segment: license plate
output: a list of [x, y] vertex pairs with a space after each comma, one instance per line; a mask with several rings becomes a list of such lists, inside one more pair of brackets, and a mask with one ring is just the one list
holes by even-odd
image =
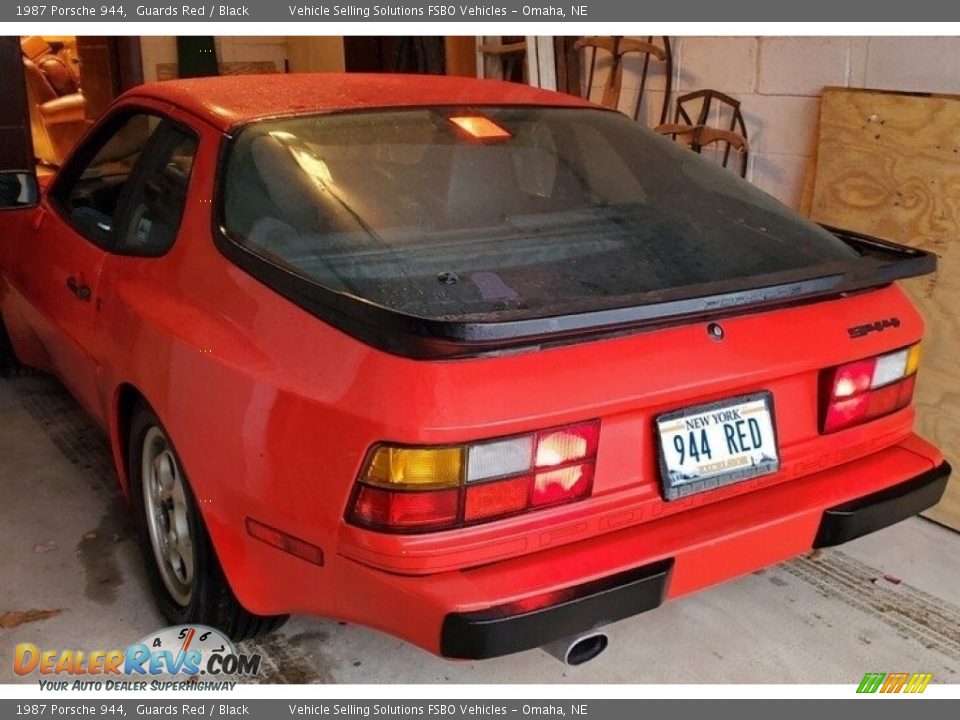
[[659, 416], [656, 420], [660, 449], [661, 477], [665, 499], [671, 500], [778, 471], [780, 463], [774, 422], [772, 396], [768, 391], [703, 405], [686, 408]]

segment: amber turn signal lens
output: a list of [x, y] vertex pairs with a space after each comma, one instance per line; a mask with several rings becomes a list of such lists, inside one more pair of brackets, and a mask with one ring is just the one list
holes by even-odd
[[464, 451], [462, 447], [444, 448], [404, 448], [385, 446], [379, 446], [373, 451], [361, 479], [368, 484], [390, 487], [406, 486], [422, 488], [428, 486], [435, 488], [454, 487], [460, 484], [462, 472]]
[[907, 376], [913, 375], [917, 372], [922, 353], [922, 344], [918, 344], [910, 348], [908, 355], [905, 374]]

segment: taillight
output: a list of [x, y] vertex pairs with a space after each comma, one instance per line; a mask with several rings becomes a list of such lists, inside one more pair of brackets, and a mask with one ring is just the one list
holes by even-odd
[[446, 447], [409, 447], [378, 445], [370, 452], [358, 479], [348, 515], [352, 523], [379, 530], [394, 532], [422, 532], [446, 529], [493, 520], [541, 508], [583, 499], [591, 494], [599, 436], [600, 422], [595, 420], [523, 435]]
[[917, 344], [894, 352], [853, 362], [824, 371], [821, 380], [824, 402], [821, 413], [821, 431], [825, 434], [835, 432], [895, 412], [910, 404], [913, 396], [921, 346]]

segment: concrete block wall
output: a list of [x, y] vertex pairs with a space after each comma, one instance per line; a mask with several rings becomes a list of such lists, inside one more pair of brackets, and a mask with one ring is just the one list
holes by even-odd
[[[713, 88], [741, 100], [750, 140], [751, 154], [747, 178], [791, 206], [805, 209], [813, 174], [820, 95], [825, 85], [913, 91], [960, 93], [960, 37], [674, 37], [673, 97], [702, 88]], [[654, 63], [647, 80], [649, 89], [640, 117], [652, 126], [657, 123], [663, 96], [663, 76]], [[629, 58], [625, 60], [622, 105], [632, 104], [638, 86], [640, 59]], [[608, 66], [599, 60], [593, 83], [593, 97], [598, 100]]]

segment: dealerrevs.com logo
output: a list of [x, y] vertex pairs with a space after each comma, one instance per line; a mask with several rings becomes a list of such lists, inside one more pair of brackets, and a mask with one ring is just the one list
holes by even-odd
[[31, 643], [19, 643], [14, 650], [14, 672], [21, 676], [39, 674], [41, 690], [232, 690], [238, 682], [226, 677], [255, 677], [260, 671], [261, 655], [239, 653], [231, 641], [218, 630], [200, 625], [184, 625], [167, 628], [150, 635], [122, 650], [41, 649]]

